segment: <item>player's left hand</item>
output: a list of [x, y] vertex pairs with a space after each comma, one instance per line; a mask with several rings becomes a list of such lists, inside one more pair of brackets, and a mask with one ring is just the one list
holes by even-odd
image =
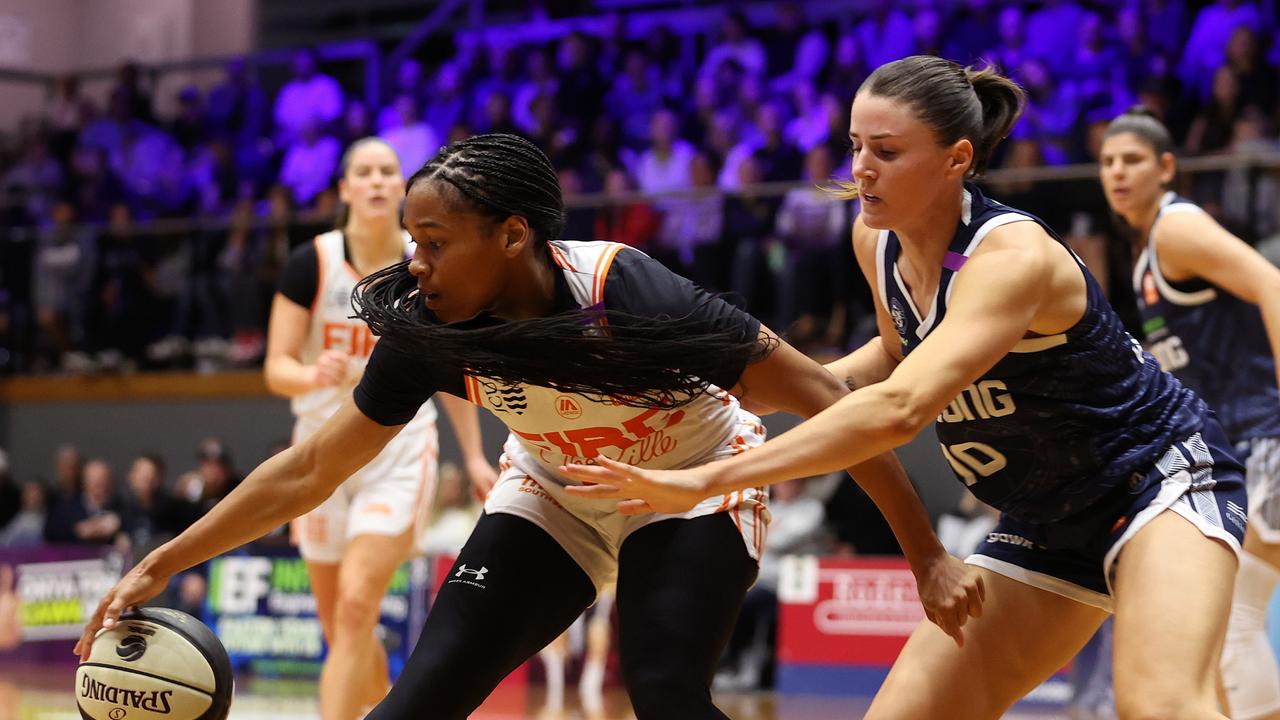
[[954, 639], [957, 645], [963, 647], [964, 641], [962, 629], [970, 617], [979, 618], [982, 613], [982, 604], [985, 599], [985, 587], [979, 570], [945, 553], [916, 575], [919, 596], [927, 618]]
[[682, 513], [691, 509], [710, 494], [712, 475], [704, 466], [679, 470], [653, 470], [640, 468], [599, 456], [593, 465], [570, 464], [561, 467], [561, 471], [570, 478], [589, 484], [565, 487], [569, 494], [590, 499], [618, 499], [618, 511], [626, 515], [638, 515], [648, 513]]
[[466, 471], [470, 480], [473, 494], [477, 501], [483, 503], [498, 480], [499, 474], [486, 458], [481, 456], [465, 459]]

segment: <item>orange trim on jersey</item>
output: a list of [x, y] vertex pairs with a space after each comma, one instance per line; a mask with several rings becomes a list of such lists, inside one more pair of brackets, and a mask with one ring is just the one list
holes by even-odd
[[596, 265], [594, 282], [591, 300], [592, 304], [603, 302], [603, 297], [605, 282], [609, 269], [615, 257], [624, 246], [619, 244], [612, 246], [604, 252], [598, 260]]
[[552, 244], [548, 244], [553, 261], [558, 266], [576, 273], [578, 270], [572, 264], [565, 253], [556, 246]]
[[466, 392], [467, 400], [476, 405], [482, 405], [482, 399], [478, 381], [475, 377], [469, 374], [464, 374], [464, 385]]
[[315, 247], [317, 259], [317, 282], [316, 291], [311, 306], [310, 311], [313, 315], [317, 312], [318, 306], [323, 295], [326, 274], [325, 269], [325, 262], [324, 255], [320, 241], [320, 236], [316, 236], [313, 240]]

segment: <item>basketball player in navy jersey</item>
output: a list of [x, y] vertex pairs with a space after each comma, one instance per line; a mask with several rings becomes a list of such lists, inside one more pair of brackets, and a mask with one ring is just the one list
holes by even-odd
[[1280, 576], [1280, 388], [1275, 358], [1280, 352], [1280, 270], [1194, 204], [1167, 189], [1177, 171], [1171, 136], [1161, 122], [1142, 108], [1137, 108], [1116, 118], [1106, 130], [1100, 156], [1100, 177], [1108, 202], [1131, 236], [1136, 261], [1132, 280], [1147, 335], [1147, 347], [1161, 365], [1207, 401], [1245, 462], [1250, 521], [1238, 567], [1221, 666], [1231, 716], [1238, 719], [1280, 718], [1280, 672], [1265, 629], [1267, 608]]
[[705, 496], [827, 472], [906, 443], [931, 421], [956, 474], [978, 498], [1002, 510], [1001, 521], [967, 562], [979, 568], [989, 594], [981, 616], [967, 622], [960, 647], [927, 622], [915, 630], [868, 711], [867, 718], [995, 718], [1071, 659], [1111, 611], [1115, 614], [1115, 685], [1121, 718], [1217, 718], [1214, 677], [1245, 518], [1243, 469], [1224, 448], [1228, 440], [1202, 401], [1167, 373], [1129, 337], [1094, 279], [1060, 239], [1038, 219], [984, 197], [967, 179], [979, 172], [1019, 115], [1024, 93], [992, 70], [971, 70], [936, 57], [916, 56], [881, 66], [863, 83], [852, 104], [853, 189], [862, 204], [852, 237], [857, 260], [876, 293], [880, 337], [832, 366], [860, 389], [798, 427], [730, 460], [672, 472], [628, 467], [607, 459], [565, 470], [568, 476], [599, 484], [570, 489], [581, 496], [619, 498], [624, 512], [676, 512]]
[[[504, 676], [553, 640], [615, 579], [623, 675], [637, 716], [644, 720], [724, 718], [711, 701], [709, 685], [748, 586], [754, 581], [768, 517], [764, 490], [748, 487], [692, 504], [678, 512], [635, 517], [618, 512], [613, 501], [571, 497], [559, 468], [603, 454], [653, 468], [688, 467], [741, 453], [763, 442], [764, 427], [736, 398], [811, 417], [849, 392], [842, 382], [733, 306], [705, 292], [634, 249], [611, 242], [559, 242], [565, 212], [555, 170], [537, 146], [514, 135], [477, 136], [445, 147], [408, 181], [403, 220], [416, 245], [413, 260], [366, 277], [352, 295], [359, 315], [380, 338], [352, 398], [306, 440], [267, 461], [192, 528], [143, 559], [103, 600], [77, 648], [85, 653], [97, 628], [115, 623], [124, 608], [155, 595], [174, 572], [251, 540], [322, 501], [345, 478], [376, 455], [432, 395], [442, 392], [468, 398], [500, 418], [511, 431], [485, 511], [438, 594], [414, 653], [386, 699], [367, 716], [373, 720], [468, 717]], [[983, 590], [977, 571], [944, 553], [903, 470], [890, 452], [867, 457], [853, 472], [893, 526], [917, 578], [923, 603], [944, 634], [958, 637], [965, 618], [980, 613]]]

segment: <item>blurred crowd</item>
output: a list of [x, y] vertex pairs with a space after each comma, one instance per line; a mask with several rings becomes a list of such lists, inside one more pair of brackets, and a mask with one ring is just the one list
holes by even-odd
[[[913, 53], [939, 54], [962, 63], [994, 63], [1028, 90], [1028, 109], [993, 166], [1021, 168], [1091, 161], [1107, 120], [1139, 101], [1165, 118], [1184, 154], [1255, 152], [1276, 148], [1280, 53], [1274, 3], [1251, 0], [993, 1], [987, 0], [868, 0], [857, 13], [815, 23], [804, 3], [777, 3], [767, 16], [745, 14], [728, 2], [716, 27], [661, 26], [634, 34], [619, 13], [582, 31], [570, 28], [551, 40], [516, 44], [477, 31], [430, 43], [433, 52], [389, 68], [387, 102], [370, 108], [357, 87], [344, 87], [309, 48], [295, 52], [285, 81], [267, 88], [250, 57], [229, 63], [219, 83], [179, 90], [173, 115], [157, 116], [147, 74], [131, 63], [121, 67], [103, 105], [81, 93], [76, 77], [61, 80], [43, 112], [10, 135], [0, 154], [0, 373], [252, 366], [263, 357], [265, 321], [277, 271], [290, 248], [332, 225], [338, 205], [335, 180], [342, 148], [359, 137], [379, 134], [398, 150], [408, 175], [449, 140], [481, 132], [514, 132], [535, 139], [554, 161], [570, 203], [585, 195], [606, 199], [571, 211], [565, 239], [617, 239], [645, 250], [708, 287], [725, 291], [806, 348], [842, 350], [868, 332], [865, 288], [855, 277], [846, 240], [851, 210], [816, 188], [847, 170], [847, 107], [858, 84], [879, 64]], [[1219, 173], [1192, 188], [1212, 211], [1259, 225], [1246, 238], [1276, 231], [1275, 204]], [[1040, 186], [1009, 191], [1050, 216], [1063, 195]], [[791, 190], [759, 191], [759, 183], [795, 183]]]

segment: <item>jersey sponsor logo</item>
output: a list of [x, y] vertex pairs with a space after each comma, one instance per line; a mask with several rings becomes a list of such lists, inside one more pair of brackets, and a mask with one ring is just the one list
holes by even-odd
[[901, 303], [897, 297], [892, 297], [890, 301], [889, 313], [896, 329], [903, 343], [906, 344], [906, 320], [905, 311]]
[[368, 358], [378, 339], [364, 323], [333, 322], [325, 322], [322, 328], [323, 350], [337, 349], [357, 358]]
[[987, 537], [987, 542], [991, 543], [1008, 544], [1029, 549], [1034, 549], [1037, 547], [1035, 543], [1022, 536], [1014, 534], [998, 532], [990, 532]]
[[580, 418], [583, 412], [578, 402], [571, 397], [566, 395], [561, 395], [556, 398], [555, 402], [556, 412], [563, 418], [572, 420]]
[[536, 481], [532, 477], [525, 476], [522, 481], [517, 491], [532, 495], [549, 503], [558, 508], [562, 508], [561, 504], [551, 495]]
[[521, 416], [528, 407], [528, 400], [521, 385], [511, 384], [499, 386], [496, 382], [482, 378], [476, 378], [481, 386], [491, 411], [498, 413], [510, 412]]
[[617, 460], [633, 464], [643, 463], [666, 454], [674, 449], [679, 442], [666, 432], [681, 423], [687, 415], [684, 410], [666, 411], [651, 407], [616, 426], [598, 426], [540, 433], [530, 433], [512, 429], [513, 433], [537, 450], [542, 461], [547, 463], [590, 462], [607, 448], [617, 448]]
[[999, 380], [982, 380], [967, 387], [948, 405], [938, 417], [938, 422], [949, 423], [1005, 417], [1016, 412], [1016, 405], [1004, 382]]
[[326, 302], [331, 306], [335, 308], [349, 308], [351, 305], [351, 301], [353, 286], [345, 286], [343, 287], [337, 287], [330, 289], [327, 295]]

